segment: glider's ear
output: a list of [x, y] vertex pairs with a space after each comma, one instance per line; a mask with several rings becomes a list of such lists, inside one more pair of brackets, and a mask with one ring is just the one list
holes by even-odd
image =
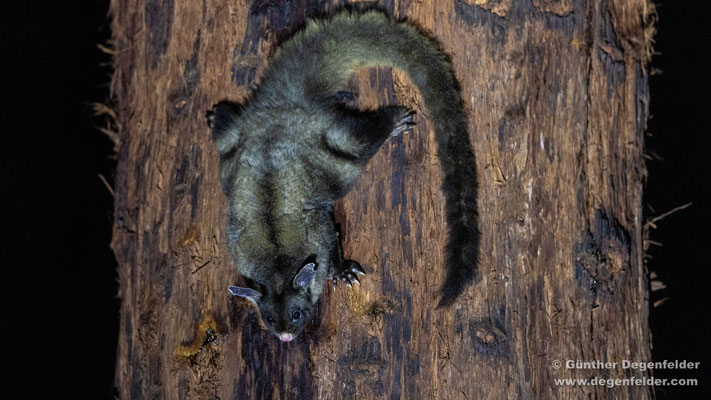
[[261, 294], [257, 291], [253, 289], [233, 286], [229, 286], [228, 289], [232, 295], [236, 296], [240, 296], [245, 298], [250, 301], [256, 304], [259, 299], [261, 298]]
[[303, 267], [299, 271], [294, 278], [293, 283], [293, 288], [305, 288], [309, 285], [316, 273], [316, 265], [312, 262], [307, 264]]

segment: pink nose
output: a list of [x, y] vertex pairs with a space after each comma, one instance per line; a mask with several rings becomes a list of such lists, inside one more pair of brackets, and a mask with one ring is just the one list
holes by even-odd
[[294, 336], [292, 334], [288, 333], [282, 333], [278, 335], [281, 341], [286, 342], [292, 341], [294, 338]]

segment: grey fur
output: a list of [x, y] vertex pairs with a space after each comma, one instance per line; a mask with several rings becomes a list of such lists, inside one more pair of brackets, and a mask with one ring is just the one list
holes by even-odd
[[341, 279], [348, 285], [359, 282], [357, 276], [365, 272], [356, 261], [343, 260], [332, 216], [332, 203], [348, 192], [368, 161], [388, 138], [412, 130], [414, 113], [404, 107], [390, 106], [367, 112], [350, 109], [343, 105], [343, 85], [356, 69], [375, 66], [391, 66], [403, 69], [420, 89], [434, 126], [445, 179], [443, 185], [447, 199], [447, 219], [450, 232], [447, 277], [440, 305], [450, 304], [472, 278], [477, 256], [476, 205], [476, 183], [466, 125], [456, 82], [447, 60], [431, 41], [411, 25], [393, 21], [379, 11], [354, 12], [344, 11], [329, 18], [312, 21], [277, 49], [256, 91], [244, 105], [219, 102], [207, 116], [220, 157], [220, 179], [229, 202], [227, 234], [230, 249], [238, 270], [246, 278], [250, 291], [231, 290], [234, 294], [247, 297], [258, 305], [263, 319], [272, 332], [289, 340], [299, 334], [310, 319], [326, 279]]

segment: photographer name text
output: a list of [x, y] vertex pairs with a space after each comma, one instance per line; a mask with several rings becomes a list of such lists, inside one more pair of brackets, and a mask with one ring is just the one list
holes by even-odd
[[700, 362], [694, 362], [683, 360], [668, 360], [653, 362], [639, 362], [628, 360], [623, 360], [620, 362], [606, 362], [599, 360], [590, 361], [568, 360], [564, 363], [566, 369], [606, 370], [618, 369], [618, 368], [644, 371], [649, 370], [672, 369], [686, 370], [699, 369]]

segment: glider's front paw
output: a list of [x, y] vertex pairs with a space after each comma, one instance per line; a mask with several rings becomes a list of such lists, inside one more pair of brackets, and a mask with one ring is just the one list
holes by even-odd
[[362, 266], [358, 262], [351, 260], [343, 260], [342, 267], [341, 271], [334, 272], [330, 277], [332, 281], [333, 287], [335, 289], [339, 279], [343, 281], [348, 287], [352, 287], [353, 282], [361, 285], [357, 275], [365, 275], [366, 273]]

